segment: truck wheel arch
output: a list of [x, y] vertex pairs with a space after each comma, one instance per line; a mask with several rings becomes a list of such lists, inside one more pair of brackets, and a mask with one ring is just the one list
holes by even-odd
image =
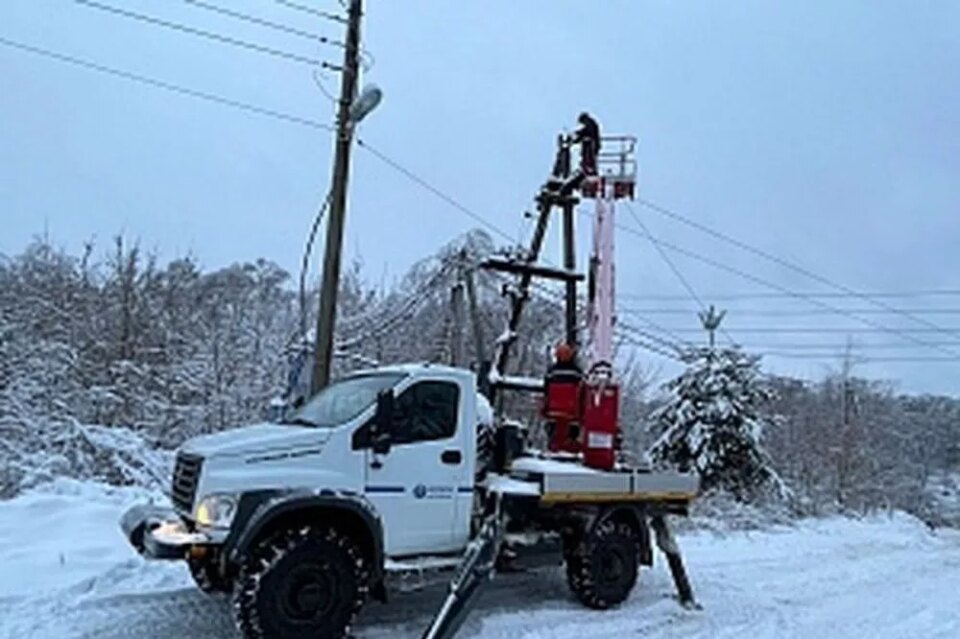
[[237, 565], [255, 544], [273, 531], [319, 522], [330, 523], [343, 533], [353, 538], [369, 562], [372, 579], [375, 585], [382, 580], [384, 559], [382, 522], [372, 505], [362, 496], [348, 493], [271, 493], [245, 494], [238, 508], [237, 519], [226, 543], [227, 555], [231, 563]]
[[636, 533], [639, 543], [639, 555], [641, 565], [651, 566], [653, 558], [650, 531], [647, 522], [647, 517], [642, 508], [632, 505], [615, 505], [599, 513], [591, 527], [595, 527], [605, 520], [611, 520], [624, 523], [631, 527]]

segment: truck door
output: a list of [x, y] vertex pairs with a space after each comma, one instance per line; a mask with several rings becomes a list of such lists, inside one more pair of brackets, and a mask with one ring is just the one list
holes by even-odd
[[472, 490], [472, 481], [465, 476], [466, 463], [461, 434], [457, 432], [462, 399], [459, 385], [451, 381], [423, 380], [414, 383], [399, 394], [395, 401], [395, 418], [391, 436], [391, 451], [385, 455], [378, 455], [366, 448], [365, 495], [373, 502], [383, 519], [386, 553], [392, 556], [409, 554], [445, 552], [459, 550], [463, 545], [454, 536], [457, 491]]

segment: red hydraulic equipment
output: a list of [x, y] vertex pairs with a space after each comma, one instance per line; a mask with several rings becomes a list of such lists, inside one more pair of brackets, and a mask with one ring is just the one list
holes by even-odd
[[614, 468], [615, 454], [618, 447], [619, 429], [619, 386], [615, 383], [601, 381], [597, 383], [588, 381], [584, 385], [583, 421], [584, 443], [583, 448], [584, 464], [589, 467], [607, 470]]
[[580, 440], [582, 405], [582, 374], [575, 370], [552, 370], [546, 375], [543, 415], [546, 420], [553, 425], [549, 446], [549, 451], [556, 452], [578, 453], [582, 449]]

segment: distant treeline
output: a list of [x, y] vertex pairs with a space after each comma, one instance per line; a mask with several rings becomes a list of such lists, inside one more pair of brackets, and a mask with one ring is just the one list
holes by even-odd
[[[109, 246], [89, 246], [77, 256], [38, 239], [17, 256], [0, 256], [0, 490], [0, 495], [16, 492], [44, 453], [58, 454], [63, 472], [81, 474], [93, 471], [71, 467], [78, 423], [126, 427], [159, 447], [171, 448], [189, 437], [262, 419], [271, 400], [285, 393], [290, 363], [305, 338], [299, 327], [313, 325], [317, 294], [310, 288], [305, 318], [301, 314], [296, 278], [265, 259], [206, 271], [190, 256], [163, 263], [119, 237]], [[957, 467], [960, 448], [960, 401], [948, 397], [900, 395], [891, 384], [858, 378], [848, 370], [814, 383], [779, 377], [766, 379], [777, 397], [764, 407], [772, 421], [763, 437], [774, 464], [806, 511], [894, 506], [918, 511], [930, 507], [930, 479]], [[449, 244], [390, 285], [366, 283], [359, 263], [345, 270], [339, 304], [337, 373], [378, 362], [448, 361], [453, 334], [450, 292], [457, 269], [451, 266], [464, 248], [469, 261], [493, 252], [492, 239], [477, 230]], [[652, 367], [642, 366], [642, 352], [621, 358], [624, 383], [623, 423], [628, 447], [640, 453], [649, 443], [648, 417], [664, 400]], [[552, 346], [562, 334], [561, 315], [554, 302], [539, 296], [532, 299], [522, 326], [511, 373], [542, 375]], [[480, 324], [490, 346], [504, 327], [503, 281], [493, 275], [477, 272]], [[515, 418], [530, 419], [537, 415], [534, 402], [517, 400], [507, 405]], [[461, 327], [468, 360], [476, 361], [468, 327]]]

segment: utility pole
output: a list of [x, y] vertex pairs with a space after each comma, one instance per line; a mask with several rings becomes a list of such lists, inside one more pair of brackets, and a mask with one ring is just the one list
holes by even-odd
[[712, 352], [715, 347], [715, 333], [719, 328], [725, 315], [726, 311], [718, 311], [712, 304], [707, 310], [703, 311], [698, 314], [704, 329], [708, 332], [709, 338], [709, 347]]
[[849, 482], [852, 469], [854, 452], [852, 440], [852, 413], [854, 394], [851, 378], [853, 370], [853, 348], [852, 343], [848, 337], [842, 362], [841, 377], [840, 413], [841, 424], [837, 460], [837, 500], [839, 504], [846, 505], [849, 491]]
[[474, 353], [479, 369], [484, 363], [488, 361], [485, 349], [486, 342], [481, 321], [474, 277], [474, 269], [472, 264], [468, 265], [466, 252], [461, 253], [464, 266], [464, 275], [473, 341]]
[[342, 245], [345, 221], [348, 175], [354, 123], [350, 112], [357, 92], [360, 45], [360, 24], [362, 12], [362, 0], [350, 0], [338, 112], [337, 133], [332, 181], [331, 206], [327, 229], [319, 310], [317, 321], [314, 365], [311, 387], [312, 393], [316, 393], [329, 383], [331, 375], [338, 290], [340, 277]]
[[456, 271], [457, 275], [455, 283], [451, 291], [451, 312], [452, 324], [450, 332], [450, 364], [455, 367], [464, 365], [463, 344], [463, 327], [465, 319], [465, 304], [464, 295], [465, 291], [463, 259], [461, 255], [458, 262]]
[[[563, 267], [570, 273], [574, 272], [576, 265], [575, 229], [574, 224], [575, 208], [579, 201], [574, 195], [569, 194], [561, 199], [560, 203], [562, 207]], [[565, 283], [565, 342], [575, 350], [578, 346], [577, 323], [577, 284], [575, 280], [569, 278]], [[569, 179], [571, 170], [570, 153], [570, 144], [560, 137], [558, 143], [561, 150], [557, 157], [555, 168], [565, 181]]]

